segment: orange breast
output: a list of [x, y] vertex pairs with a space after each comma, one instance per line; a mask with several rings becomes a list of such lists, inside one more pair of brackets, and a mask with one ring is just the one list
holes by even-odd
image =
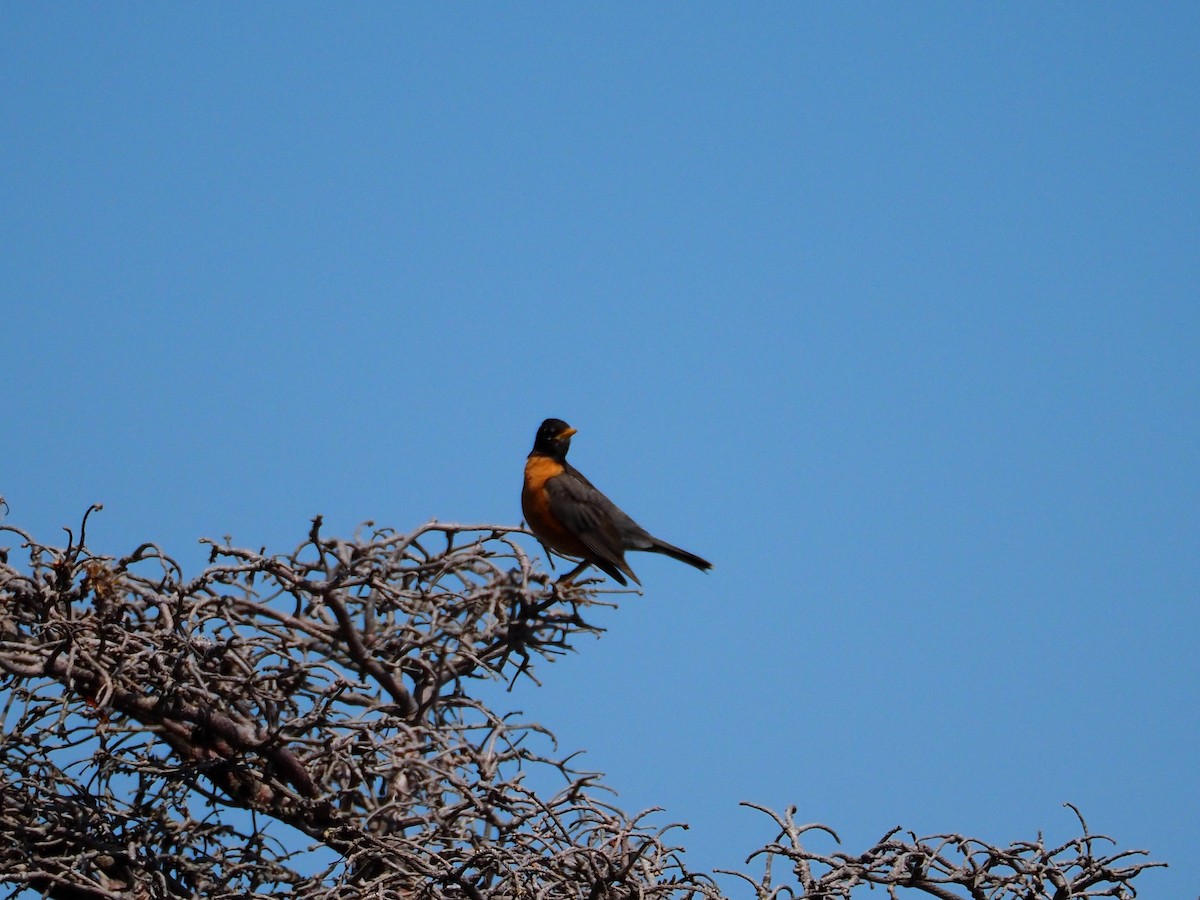
[[529, 456], [525, 468], [522, 496], [522, 510], [527, 523], [536, 536], [549, 547], [566, 555], [583, 558], [588, 554], [580, 541], [558, 521], [551, 511], [545, 486], [547, 481], [562, 474], [564, 466], [547, 456]]

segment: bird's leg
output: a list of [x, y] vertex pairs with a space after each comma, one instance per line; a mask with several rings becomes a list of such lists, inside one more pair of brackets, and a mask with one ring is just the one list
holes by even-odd
[[564, 586], [569, 586], [572, 580], [586, 568], [590, 563], [586, 560], [581, 562], [572, 570], [557, 580], [556, 584]]

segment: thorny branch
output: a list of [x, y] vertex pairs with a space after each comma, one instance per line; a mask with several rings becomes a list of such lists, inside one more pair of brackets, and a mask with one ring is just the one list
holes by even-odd
[[[1107, 836], [1091, 833], [1079, 809], [1068, 803], [1079, 823], [1083, 834], [1056, 846], [1047, 846], [1040, 834], [1035, 841], [1017, 841], [1005, 848], [959, 834], [939, 834], [921, 837], [897, 827], [888, 832], [871, 848], [858, 856], [838, 852], [823, 854], [808, 850], [803, 839], [808, 833], [821, 832], [840, 843], [837, 834], [823, 824], [797, 824], [793, 806], [781, 814], [758, 804], [742, 803], [770, 817], [779, 829], [778, 837], [748, 858], [765, 857], [765, 874], [757, 880], [738, 872], [723, 872], [753, 883], [758, 898], [796, 897], [814, 900], [849, 898], [860, 886], [886, 886], [889, 896], [895, 899], [898, 889], [910, 889], [944, 900], [1080, 900], [1092, 897], [1132, 898], [1137, 895], [1131, 881], [1144, 870], [1166, 864], [1136, 859], [1145, 856], [1145, 851], [1102, 851], [1116, 843]], [[796, 885], [772, 886], [772, 871], [779, 860], [789, 865]]]
[[[542, 727], [498, 712], [482, 699], [484, 682], [534, 678], [535, 666], [570, 650], [576, 637], [601, 631], [586, 618], [596, 606], [614, 606], [588, 581], [561, 588], [533, 566], [512, 527], [428, 524], [405, 535], [382, 529], [351, 541], [323, 537], [318, 516], [305, 542], [290, 554], [276, 556], [213, 542], [208, 568], [190, 580], [167, 554], [149, 542], [119, 559], [92, 554], [86, 547], [86, 515], [78, 539], [69, 531], [67, 547], [45, 546], [17, 528], [0, 527], [19, 540], [29, 563], [18, 569], [0, 548], [0, 695], [5, 721], [0, 743], [0, 882], [55, 898], [268, 896], [284, 890], [299, 898], [587, 898], [722, 897], [713, 877], [688, 871], [666, 828], [608, 804], [599, 777], [553, 757], [553, 736]], [[758, 897], [839, 898], [863, 883], [912, 888], [943, 898], [1133, 897], [1132, 878], [1150, 865], [1129, 852], [1095, 855], [1108, 839], [1088, 833], [1058, 849], [1023, 843], [1002, 850], [962, 836], [899, 839], [895, 830], [864, 856], [811, 854], [799, 841], [809, 827], [764, 809], [780, 828], [780, 838], [757, 852], [768, 860], [764, 876], [747, 878]], [[771, 860], [791, 863], [795, 885], [772, 887]]]

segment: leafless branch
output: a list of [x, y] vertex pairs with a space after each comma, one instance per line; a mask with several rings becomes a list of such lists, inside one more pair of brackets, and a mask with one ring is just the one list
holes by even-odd
[[[745, 803], [773, 819], [779, 836], [749, 858], [766, 857], [766, 873], [755, 885], [760, 897], [788, 896], [816, 900], [847, 898], [860, 886], [884, 885], [893, 899], [899, 889], [909, 889], [944, 900], [1080, 900], [1091, 897], [1132, 898], [1137, 895], [1132, 882], [1142, 871], [1165, 864], [1141, 860], [1145, 851], [1102, 852], [1099, 848], [1116, 845], [1111, 838], [1091, 833], [1080, 812], [1071, 803], [1083, 834], [1057, 846], [1047, 846], [1040, 835], [1035, 841], [1021, 841], [1002, 847], [959, 834], [939, 834], [921, 837], [897, 827], [887, 833], [871, 848], [858, 856], [838, 852], [822, 854], [807, 849], [802, 839], [807, 833], [821, 831], [838, 841], [837, 835], [821, 824], [796, 824], [794, 807], [781, 814], [763, 806]], [[789, 864], [798, 887], [773, 888], [771, 877], [772, 864], [778, 860]]]
[[[525, 555], [520, 528], [429, 523], [405, 535], [382, 529], [348, 540], [323, 537], [319, 517], [296, 550], [283, 556], [211, 542], [209, 566], [190, 580], [164, 550], [149, 542], [118, 559], [94, 554], [85, 546], [87, 516], [64, 548], [42, 544], [14, 526], [0, 526], [27, 558], [19, 568], [0, 550], [0, 693], [5, 725], [0, 741], [0, 883], [56, 898], [266, 896], [285, 891], [298, 898], [719, 898], [714, 879], [688, 870], [654, 811], [630, 816], [610, 804], [600, 777], [557, 757], [551, 732], [484, 703], [482, 685], [534, 677], [545, 664], [601, 630], [589, 620], [596, 608], [615, 605], [593, 582], [556, 585]], [[956, 834], [904, 841], [894, 830], [863, 856], [810, 853], [799, 841], [816, 827], [764, 809], [781, 835], [764, 849], [765, 877], [742, 876], [759, 896], [845, 897], [860, 883], [912, 888], [943, 898], [1133, 897], [1130, 881], [1151, 863], [1133, 861], [1137, 853], [1099, 853], [1109, 839], [1088, 833], [1059, 848], [1019, 843], [1003, 850]], [[771, 886], [773, 860], [790, 865], [795, 886]]]

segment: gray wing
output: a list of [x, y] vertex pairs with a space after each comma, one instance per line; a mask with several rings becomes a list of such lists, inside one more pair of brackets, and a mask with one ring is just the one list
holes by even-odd
[[[622, 537], [622, 519], [629, 519], [598, 490], [571, 468], [561, 476], [549, 480], [546, 485], [551, 513], [578, 538], [601, 569], [624, 584], [619, 572], [624, 572], [637, 580], [624, 560], [624, 547]], [[636, 524], [629, 520], [630, 524], [637, 528]]]

